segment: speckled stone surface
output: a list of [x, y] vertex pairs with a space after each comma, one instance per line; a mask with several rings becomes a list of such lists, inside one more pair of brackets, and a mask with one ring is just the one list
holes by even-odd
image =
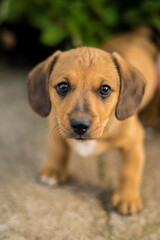
[[53, 188], [40, 184], [36, 178], [37, 172], [45, 160], [47, 153], [47, 120], [41, 118], [32, 111], [27, 103], [26, 82], [27, 71], [9, 68], [3, 62], [0, 66], [0, 240], [109, 240], [160, 240], [160, 144], [160, 132], [154, 133], [151, 129], [147, 134], [146, 146], [147, 158], [142, 187], [142, 193], [144, 204], [144, 210], [140, 213], [134, 216], [121, 216], [111, 209], [110, 200], [112, 190], [116, 183], [116, 170], [119, 165], [120, 157], [117, 151], [110, 151], [97, 159], [91, 157], [87, 159], [79, 157], [75, 154], [71, 154], [70, 169], [71, 180], [66, 184], [62, 186]]

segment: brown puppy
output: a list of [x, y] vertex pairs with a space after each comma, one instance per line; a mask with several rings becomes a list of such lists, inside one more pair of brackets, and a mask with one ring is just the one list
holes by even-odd
[[[144, 162], [144, 131], [136, 115], [138, 109], [144, 107], [152, 97], [154, 93], [156, 85], [153, 56], [156, 51], [154, 47], [144, 34], [131, 33], [114, 39], [105, 46], [103, 48], [109, 52], [94, 48], [84, 47], [63, 52], [58, 51], [34, 68], [29, 75], [28, 84], [28, 94], [31, 107], [39, 114], [44, 117], [49, 116], [49, 122], [51, 134], [51, 140], [50, 153], [46, 164], [40, 173], [42, 180], [52, 185], [52, 184], [65, 181], [67, 178], [67, 166], [70, 149], [74, 149], [80, 154], [84, 156], [91, 154], [98, 154], [110, 148], [119, 148], [123, 156], [122, 164], [119, 177], [119, 184], [113, 195], [112, 203], [121, 213], [125, 214], [129, 212], [133, 214], [142, 209], [142, 204], [140, 194], [140, 185]], [[116, 53], [111, 53], [114, 51], [119, 52], [123, 57]], [[144, 95], [145, 85], [146, 90]]]

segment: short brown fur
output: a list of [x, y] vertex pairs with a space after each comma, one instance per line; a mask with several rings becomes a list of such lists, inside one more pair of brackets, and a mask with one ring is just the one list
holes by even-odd
[[[146, 37], [136, 32], [126, 35], [120, 36], [112, 40], [103, 46], [103, 50], [85, 47], [62, 52], [55, 53], [48, 59], [36, 67], [29, 75], [29, 98], [32, 108], [42, 116], [49, 115], [49, 123], [51, 134], [51, 138], [50, 151], [47, 163], [41, 171], [40, 175], [48, 179], [60, 182], [66, 181], [67, 177], [67, 166], [70, 149], [75, 147], [79, 140], [76, 140], [70, 125], [70, 120], [76, 117], [86, 117], [91, 121], [92, 125], [85, 135], [85, 141], [96, 140], [96, 146], [91, 154], [98, 154], [111, 148], [117, 148], [122, 152], [123, 159], [119, 176], [119, 183], [112, 197], [112, 204], [123, 214], [130, 213], [134, 214], [142, 208], [142, 203], [140, 195], [140, 187], [145, 157], [144, 150], [144, 130], [136, 115], [137, 111], [148, 104], [152, 97], [156, 87], [155, 64], [151, 53], [156, 51], [154, 47]], [[72, 88], [65, 98], [60, 97], [56, 90], [56, 86], [61, 82], [67, 80]], [[110, 85], [112, 92], [109, 97], [102, 99], [98, 94], [99, 89], [102, 84]], [[42, 91], [35, 91], [35, 84], [40, 83], [42, 78], [45, 83], [41, 84], [47, 88]], [[37, 98], [39, 98], [39, 103], [40, 107], [37, 108]], [[57, 57], [56, 63], [53, 61]], [[41, 85], [36, 85], [38, 89]], [[143, 47], [143, 42], [146, 47]]]

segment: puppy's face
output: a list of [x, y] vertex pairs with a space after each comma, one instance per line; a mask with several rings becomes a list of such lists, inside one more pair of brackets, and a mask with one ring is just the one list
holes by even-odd
[[[52, 119], [50, 122], [52, 128], [58, 129], [62, 136], [66, 138], [73, 138], [79, 140], [85, 140], [96, 139], [102, 136], [104, 130], [112, 115], [116, 114], [117, 118], [122, 120], [136, 112], [143, 95], [144, 85], [143, 78], [139, 72], [137, 73], [135, 69], [129, 65], [126, 65], [126, 61], [121, 58], [118, 54], [110, 54], [98, 49], [85, 47], [68, 51], [62, 53], [58, 52], [42, 63], [37, 66], [30, 74], [28, 84], [30, 105], [41, 115], [45, 116], [50, 113]], [[130, 105], [128, 108], [128, 100]]]
[[72, 138], [84, 140], [89, 139], [94, 139], [100, 137], [111, 113], [115, 108], [118, 99], [120, 83], [116, 68], [110, 55], [100, 50], [87, 48], [77, 49], [62, 53], [59, 58], [50, 76], [49, 83], [49, 93], [52, 106], [56, 113], [58, 121], [59, 129], [62, 135], [67, 138]]

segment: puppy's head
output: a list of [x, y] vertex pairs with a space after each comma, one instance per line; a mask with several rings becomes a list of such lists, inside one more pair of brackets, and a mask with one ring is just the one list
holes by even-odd
[[118, 120], [123, 120], [136, 113], [143, 97], [145, 84], [142, 74], [125, 60], [116, 53], [110, 54], [99, 49], [84, 47], [63, 52], [58, 51], [46, 60], [35, 67], [29, 75], [28, 82], [28, 94], [31, 107], [39, 114], [44, 117], [50, 114], [51, 118], [51, 127], [57, 129], [63, 137], [84, 140], [95, 139], [102, 136], [104, 129], [107, 125], [111, 117], [114, 114]]

